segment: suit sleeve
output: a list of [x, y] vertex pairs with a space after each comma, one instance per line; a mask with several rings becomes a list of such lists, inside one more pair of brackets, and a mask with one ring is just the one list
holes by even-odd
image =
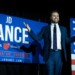
[[43, 38], [44, 30], [44, 26], [38, 34], [36, 34], [31, 30], [29, 33], [29, 34], [33, 40], [37, 41], [38, 43], [40, 39], [41, 40]]
[[66, 28], [65, 28], [66, 40], [67, 43], [71, 43], [75, 41], [75, 36], [71, 37], [72, 38], [68, 37], [68, 34]]

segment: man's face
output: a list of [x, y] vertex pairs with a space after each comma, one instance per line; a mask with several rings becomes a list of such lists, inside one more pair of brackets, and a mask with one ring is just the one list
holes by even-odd
[[58, 23], [59, 21], [59, 13], [57, 12], [53, 12], [51, 15], [51, 21], [54, 23]]

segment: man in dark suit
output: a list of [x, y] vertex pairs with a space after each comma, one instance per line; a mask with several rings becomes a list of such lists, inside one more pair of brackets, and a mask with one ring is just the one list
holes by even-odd
[[44, 45], [43, 52], [44, 50], [43, 54], [44, 52], [44, 58], [47, 69], [48, 75], [61, 75], [62, 67], [64, 59], [66, 61], [67, 61], [66, 48], [66, 43], [67, 43], [71, 42], [75, 40], [74, 37], [70, 39], [69, 37], [68, 39], [67, 32], [67, 31], [65, 27], [59, 25], [59, 13], [57, 11], [53, 11], [51, 14], [50, 18], [51, 22], [51, 24], [47, 26], [43, 27], [39, 33], [40, 34], [35, 35], [34, 33], [29, 26], [29, 25], [24, 23], [24, 24], [27, 28], [29, 32], [29, 35], [37, 42], [42, 39], [44, 39]]

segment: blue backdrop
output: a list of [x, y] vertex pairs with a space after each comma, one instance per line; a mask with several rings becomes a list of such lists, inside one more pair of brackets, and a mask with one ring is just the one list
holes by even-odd
[[[69, 35], [72, 36], [70, 37], [75, 36], [75, 18], [70, 18], [70, 30], [71, 34]], [[71, 45], [71, 54], [75, 54], [75, 43], [74, 41]]]
[[[35, 42], [34, 43], [34, 39], [33, 41], [32, 38], [28, 35], [28, 31], [25, 27], [23, 23], [24, 22], [26, 22], [36, 34], [40, 31], [43, 26], [48, 25], [47, 23], [41, 22], [36, 21], [22, 18], [17, 17], [4, 14], [0, 14], [0, 61], [3, 62], [12, 62], [27, 63], [38, 63], [43, 64], [44, 62], [42, 54], [43, 43], [44, 44], [42, 39], [39, 44]], [[26, 47], [22, 49], [18, 48], [21, 47], [21, 46]], [[27, 49], [28, 50], [30, 51], [28, 53]], [[36, 46], [35, 47], [35, 48], [32, 47]], [[26, 48], [27, 50], [25, 50]]]

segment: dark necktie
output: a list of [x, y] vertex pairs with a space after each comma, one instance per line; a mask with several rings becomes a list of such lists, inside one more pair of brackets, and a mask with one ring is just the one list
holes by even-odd
[[56, 25], [54, 25], [53, 34], [53, 49], [56, 50], [57, 50], [57, 37], [56, 34], [57, 36], [56, 29]]

